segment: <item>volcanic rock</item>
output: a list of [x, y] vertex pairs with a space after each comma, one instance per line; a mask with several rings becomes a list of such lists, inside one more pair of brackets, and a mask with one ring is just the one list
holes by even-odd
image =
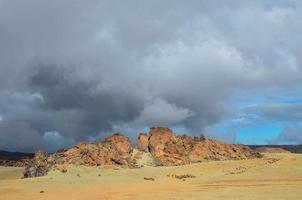
[[145, 133], [140, 133], [137, 140], [137, 149], [144, 152], [148, 152], [149, 138], [149, 136]]
[[48, 163], [48, 158], [46, 154], [44, 152], [39, 150], [40, 151], [37, 151], [33, 159], [25, 163], [24, 178], [37, 177], [46, 175], [50, 169], [51, 163]]
[[177, 165], [188, 164], [194, 162], [199, 162], [207, 160], [219, 160], [238, 159], [242, 159], [253, 158], [259, 156], [258, 154], [249, 148], [243, 145], [236, 145], [226, 144], [219, 142], [215, 140], [207, 139], [202, 135], [193, 138], [186, 135], [178, 136], [174, 133], [168, 128], [160, 127], [155, 128], [150, 128], [148, 149], [149, 149], [151, 154], [154, 158], [156, 162], [155, 165]]
[[150, 153], [155, 157], [159, 157], [164, 155], [165, 153], [165, 148], [170, 148], [165, 146], [167, 146], [169, 142], [174, 141], [176, 140], [176, 136], [169, 128], [165, 128], [161, 127], [155, 128], [154, 127], [150, 129], [150, 134], [149, 145]]
[[26, 163], [31, 159], [26, 159], [14, 160], [0, 159], [0, 166], [9, 167], [23, 167], [25, 166], [25, 162]]
[[42, 176], [46, 174], [51, 170], [57, 170], [66, 173], [69, 165], [101, 166], [106, 167], [112, 167], [120, 169], [116, 167], [137, 167], [142, 164], [152, 162], [152, 165], [179, 165], [186, 164], [208, 160], [217, 160], [240, 159], [255, 158], [260, 154], [243, 145], [236, 145], [226, 144], [213, 140], [207, 139], [203, 136], [192, 137], [185, 135], [177, 136], [173, 131], [168, 128], [161, 127], [151, 128], [149, 134], [143, 133], [139, 134], [137, 142], [137, 146], [138, 150], [133, 151], [129, 138], [119, 133], [114, 134], [101, 141], [97, 141], [92, 143], [86, 143], [82, 142], [69, 149], [62, 149], [53, 154], [48, 155], [41, 151], [37, 152], [33, 159], [29, 160], [25, 165], [24, 178]]
[[53, 154], [48, 156], [44, 153], [42, 151], [38, 151], [33, 159], [26, 165], [24, 175], [25, 178], [31, 177], [42, 176], [46, 174], [50, 169], [58, 170], [62, 172], [66, 172], [68, 165], [80, 165], [91, 166], [118, 165], [128, 167], [132, 167], [136, 164], [131, 160], [132, 149], [130, 139], [118, 133], [113, 135], [106, 138], [102, 141], [98, 141], [93, 143], [78, 143], [73, 147], [67, 150], [57, 152]]

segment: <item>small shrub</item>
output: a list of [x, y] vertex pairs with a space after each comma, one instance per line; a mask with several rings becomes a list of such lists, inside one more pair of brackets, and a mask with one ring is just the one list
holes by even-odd
[[144, 181], [145, 180], [155, 181], [155, 179], [151, 177], [150, 178], [146, 177], [144, 177]]

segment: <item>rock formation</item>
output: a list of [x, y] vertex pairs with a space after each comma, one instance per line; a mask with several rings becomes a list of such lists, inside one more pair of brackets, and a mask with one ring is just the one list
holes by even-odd
[[113, 135], [106, 138], [102, 141], [97, 141], [93, 143], [78, 143], [73, 147], [67, 150], [61, 150], [53, 154], [47, 156], [47, 155], [40, 151], [37, 152], [35, 156], [31, 161], [27, 163], [25, 168], [24, 177], [34, 177], [44, 175], [51, 169], [56, 169], [62, 172], [66, 172], [68, 165], [102, 166], [107, 165], [116, 165], [128, 167], [133, 167], [135, 164], [131, 158], [132, 149], [130, 139], [118, 133]]
[[[259, 154], [247, 147], [243, 145], [236, 145], [226, 144], [210, 139], [206, 139], [202, 136], [192, 138], [186, 135], [178, 136], [169, 129], [165, 128], [157, 127], [159, 128], [151, 128], [149, 135], [147, 135], [149, 143], [147, 148], [141, 145], [137, 145], [137, 149], [144, 151], [148, 149], [155, 160], [157, 165], [173, 165], [186, 164], [196, 162], [200, 162], [206, 160], [218, 160], [241, 159], [254, 158], [259, 156]], [[142, 144], [139, 141], [138, 144]], [[147, 141], [145, 137], [144, 140]], [[146, 136], [144, 133], [144, 137]]]
[[0, 149], [0, 166], [11, 167], [24, 167], [26, 162], [33, 158], [34, 154], [28, 153], [15, 152], [1, 151]]
[[24, 167], [26, 162], [28, 161], [28, 159], [16, 160], [10, 160], [4, 159], [0, 159], [0, 166], [11, 167]]
[[98, 141], [91, 143], [79, 143], [67, 150], [60, 150], [53, 154], [48, 155], [39, 150], [32, 159], [25, 164], [24, 178], [42, 176], [54, 169], [58, 170], [62, 172], [66, 172], [69, 165], [102, 166], [110, 166], [137, 167], [139, 163], [137, 160], [140, 154], [149, 154], [155, 165], [177, 165], [186, 164], [208, 160], [217, 160], [240, 159], [254, 158], [260, 155], [244, 145], [231, 145], [222, 143], [214, 140], [206, 139], [201, 135], [193, 138], [185, 135], [177, 136], [173, 131], [168, 128], [157, 127], [159, 128], [151, 128], [149, 134], [143, 133], [139, 134], [137, 142], [137, 149], [134, 154], [129, 138], [117, 133], [104, 139], [103, 141]]
[[52, 164], [53, 163], [50, 163], [47, 156], [43, 151], [39, 150], [35, 155], [33, 159], [25, 163], [24, 178], [35, 177], [43, 176], [47, 174], [48, 170], [49, 171]]

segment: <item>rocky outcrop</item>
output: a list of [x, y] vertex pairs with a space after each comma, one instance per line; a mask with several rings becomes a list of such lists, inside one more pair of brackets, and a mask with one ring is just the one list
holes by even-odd
[[152, 162], [152, 165], [179, 165], [186, 164], [208, 160], [217, 160], [240, 159], [254, 158], [260, 155], [244, 145], [235, 145], [225, 144], [214, 140], [206, 139], [202, 135], [195, 137], [190, 137], [186, 135], [178, 136], [168, 128], [159, 127], [155, 128], [151, 128], [149, 134], [143, 133], [139, 134], [137, 142], [137, 150], [133, 151], [130, 140], [122, 134], [117, 133], [102, 140], [91, 143], [78, 143], [68, 150], [62, 149], [53, 154], [48, 155], [39, 150], [32, 159], [25, 164], [24, 178], [42, 176], [46, 174], [51, 170], [58, 170], [64, 173], [68, 171], [68, 165], [103, 166], [112, 166], [135, 167]]
[[48, 162], [48, 158], [46, 154], [42, 151], [39, 150], [35, 155], [33, 159], [25, 163], [24, 178], [37, 177], [46, 175], [50, 169], [51, 165], [52, 164]]
[[60, 157], [63, 158], [63, 163], [73, 164], [78, 165], [95, 166], [108, 165], [130, 165], [131, 154], [132, 150], [130, 139], [118, 133], [108, 137], [103, 141], [99, 141], [92, 143], [81, 143], [77, 144], [72, 148], [64, 152], [60, 153]]
[[148, 138], [148, 148], [151, 154], [154, 158], [157, 165], [178, 165], [204, 161], [207, 160], [219, 160], [240, 159], [244, 159], [257, 157], [260, 155], [255, 152], [249, 148], [243, 145], [236, 145], [226, 144], [213, 140], [209, 139], [205, 139], [202, 135], [193, 138], [185, 135], [178, 136], [171, 130], [167, 128], [158, 127], [156, 128], [151, 128]]
[[136, 163], [131, 159], [132, 153], [132, 148], [130, 140], [126, 137], [118, 133], [113, 135], [106, 138], [102, 141], [97, 141], [93, 143], [78, 143], [73, 147], [67, 150], [60, 150], [59, 152], [49, 155], [47, 155], [40, 151], [37, 152], [35, 156], [31, 161], [26, 164], [24, 175], [25, 178], [45, 175], [49, 170], [54, 169], [58, 170], [62, 172], [66, 172], [68, 165], [102, 166], [107, 165], [116, 165], [128, 167], [133, 167]]
[[0, 150], [0, 166], [11, 167], [24, 167], [26, 162], [33, 158], [34, 154], [29, 153], [15, 152], [4, 151]]
[[0, 159], [0, 166], [9, 167], [24, 167], [26, 162], [28, 161], [28, 159], [16, 160], [10, 160], [4, 159]]

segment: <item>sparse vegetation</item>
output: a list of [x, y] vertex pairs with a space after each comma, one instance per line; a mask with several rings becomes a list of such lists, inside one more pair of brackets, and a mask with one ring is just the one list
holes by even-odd
[[144, 181], [145, 180], [155, 181], [155, 179], [151, 177], [150, 178], [148, 177], [144, 177]]

